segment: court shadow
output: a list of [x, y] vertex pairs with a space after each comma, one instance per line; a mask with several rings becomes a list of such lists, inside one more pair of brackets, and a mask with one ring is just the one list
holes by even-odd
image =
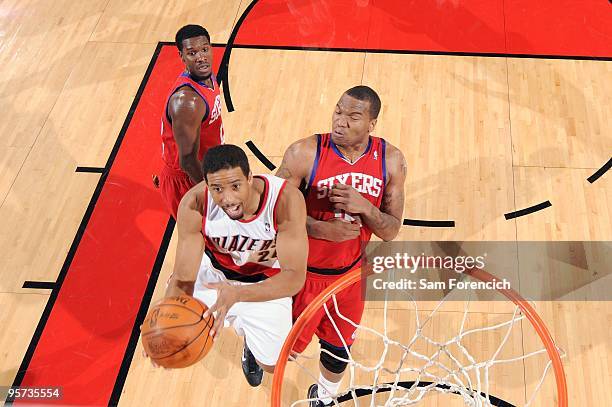
[[[502, 220], [505, 212], [513, 211], [513, 203], [511, 197], [511, 175], [498, 170], [499, 160], [493, 157], [480, 156], [449, 166], [441, 166], [424, 176], [417, 171], [411, 171], [411, 167], [418, 168], [418, 163], [410, 165], [405, 186], [406, 202], [403, 217], [413, 219], [427, 219], [432, 217], [428, 213], [447, 213], [448, 217], [441, 219], [442, 215], [437, 215], [438, 220], [455, 220], [455, 228], [429, 229], [428, 238], [432, 240], [511, 240], [509, 232], [502, 229], [495, 228], [489, 232], [488, 228], [494, 223]], [[483, 186], [481, 174], [494, 173], [499, 179], [487, 178], [487, 184]], [[406, 161], [411, 162], [410, 151], [405, 151]], [[408, 227], [407, 231], [416, 231], [417, 227]], [[411, 233], [407, 232], [404, 236], [410, 240]], [[487, 193], [488, 188], [495, 197]]]

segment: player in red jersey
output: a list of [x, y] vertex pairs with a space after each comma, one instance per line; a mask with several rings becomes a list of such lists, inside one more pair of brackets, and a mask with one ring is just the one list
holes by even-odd
[[[346, 91], [337, 103], [332, 119], [332, 133], [315, 135], [295, 142], [287, 149], [277, 175], [302, 188], [306, 198], [309, 247], [306, 285], [294, 298], [293, 313], [294, 321], [317, 295], [345, 273], [361, 266], [362, 245], [369, 241], [372, 233], [386, 241], [394, 239], [399, 232], [404, 204], [404, 183], [406, 176], [406, 163], [401, 151], [383, 139], [370, 135], [375, 127], [381, 104], [380, 99], [374, 90], [366, 86], [357, 86]], [[341, 358], [347, 359], [347, 352], [325, 312], [322, 308], [307, 326], [292, 350], [299, 353], [306, 348], [315, 333], [318, 337], [322, 348]], [[308, 391], [308, 398], [323, 400], [310, 403], [311, 407], [326, 405], [332, 402], [330, 395], [336, 393], [347, 364], [321, 351], [319, 385], [313, 384]], [[361, 295], [361, 285], [357, 282], [337, 295], [338, 308], [341, 314], [356, 323], [360, 322], [364, 305]], [[348, 347], [354, 342], [355, 327], [336, 315], [332, 306], [330, 313]]]
[[164, 106], [161, 129], [163, 166], [158, 181], [154, 176], [154, 181], [160, 188], [162, 197], [169, 212], [176, 219], [179, 202], [188, 190], [203, 180], [202, 167], [203, 156], [209, 148], [224, 143], [224, 138], [221, 111], [221, 99], [218, 85], [212, 71], [213, 54], [209, 33], [203, 27], [196, 25], [188, 25], [181, 28], [176, 35], [176, 45], [186, 70], [177, 77]]

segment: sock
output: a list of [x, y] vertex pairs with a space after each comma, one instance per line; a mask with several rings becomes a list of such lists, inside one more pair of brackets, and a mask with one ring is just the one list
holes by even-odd
[[329, 404], [333, 401], [330, 395], [337, 394], [341, 382], [334, 383], [328, 380], [320, 373], [318, 383], [318, 392], [317, 397], [325, 404]]

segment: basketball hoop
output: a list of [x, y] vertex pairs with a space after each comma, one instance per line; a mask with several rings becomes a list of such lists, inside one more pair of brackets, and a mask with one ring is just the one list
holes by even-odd
[[[307, 324], [319, 309], [324, 308], [329, 319], [331, 319], [327, 303], [332, 302], [338, 316], [355, 326], [359, 330], [364, 330], [377, 335], [385, 342], [385, 353], [389, 344], [395, 344], [416, 355], [418, 360], [423, 360], [426, 366], [418, 368], [401, 368], [402, 372], [409, 371], [419, 375], [415, 381], [400, 381], [398, 372], [391, 372], [397, 375], [392, 383], [378, 383], [379, 371], [374, 369], [384, 370], [381, 366], [368, 367], [354, 360], [349, 350], [347, 363], [350, 376], [348, 389], [335, 395], [333, 406], [352, 399], [357, 403], [357, 398], [370, 394], [377, 395], [384, 392], [403, 393], [402, 396], [388, 399], [384, 406], [417, 405], [428, 392], [450, 393], [463, 396], [465, 405], [478, 406], [506, 406], [510, 404], [489, 394], [489, 368], [494, 365], [522, 361], [539, 354], [546, 355], [549, 359], [539, 382], [525, 406], [529, 406], [539, 391], [550, 368], [553, 367], [556, 384], [557, 406], [567, 407], [568, 403], [566, 378], [561, 360], [561, 355], [544, 323], [531, 304], [512, 289], [496, 291], [502, 294], [515, 305], [514, 312], [510, 320], [499, 324], [463, 331], [468, 311], [466, 306], [459, 334], [449, 341], [440, 343], [423, 336], [420, 331], [445, 300], [440, 301], [423, 324], [419, 322], [418, 307], [415, 301], [417, 327], [414, 338], [422, 338], [439, 348], [433, 358], [411, 350], [409, 345], [400, 344], [387, 337], [387, 301], [384, 310], [385, 326], [383, 334], [363, 325], [352, 322], [341, 315], [337, 308], [335, 294], [364, 278], [358, 268], [341, 278], [318, 295], [308, 306], [296, 321], [283, 346], [275, 370], [271, 400], [271, 407], [280, 407], [285, 369], [290, 359], [297, 363], [299, 358], [290, 357], [291, 350]], [[509, 333], [517, 322], [525, 318], [529, 321], [544, 345], [543, 349], [516, 357], [501, 359], [496, 359], [509, 337]], [[476, 362], [461, 343], [464, 338], [476, 332], [489, 332], [502, 329], [507, 329], [501, 344], [491, 359], [484, 362]], [[456, 358], [447, 351], [451, 343], [461, 350], [472, 363], [450, 370], [434, 359], [443, 351], [456, 363]], [[357, 369], [375, 372], [375, 385], [358, 385], [354, 383], [353, 373]], [[472, 269], [464, 273], [478, 280], [488, 282], [496, 281], [495, 277], [484, 270]], [[473, 371], [479, 369], [484, 370], [482, 383], [479, 370], [477, 383], [462, 380], [466, 371]], [[426, 371], [428, 366], [440, 365], [449, 374], [443, 377], [434, 375]], [[306, 405], [310, 400], [296, 400], [291, 406]], [[308, 375], [316, 381], [316, 376], [310, 371]]]

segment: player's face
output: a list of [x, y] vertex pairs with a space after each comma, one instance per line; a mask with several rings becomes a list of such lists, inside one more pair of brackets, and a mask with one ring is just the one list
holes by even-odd
[[244, 208], [249, 199], [252, 182], [252, 175], [245, 176], [240, 167], [230, 169], [226, 169], [207, 174], [206, 180], [211, 195], [216, 205], [222, 208], [229, 217], [234, 220], [242, 219], [244, 216]]
[[213, 56], [212, 47], [207, 38], [203, 36], [184, 39], [182, 52], [180, 52], [181, 57], [189, 73], [194, 76], [201, 79], [208, 79], [212, 72]]
[[374, 128], [377, 119], [370, 119], [370, 103], [367, 101], [362, 101], [354, 98], [344, 93], [336, 105], [332, 119], [332, 139], [335, 144], [341, 146], [348, 146], [364, 142]]

